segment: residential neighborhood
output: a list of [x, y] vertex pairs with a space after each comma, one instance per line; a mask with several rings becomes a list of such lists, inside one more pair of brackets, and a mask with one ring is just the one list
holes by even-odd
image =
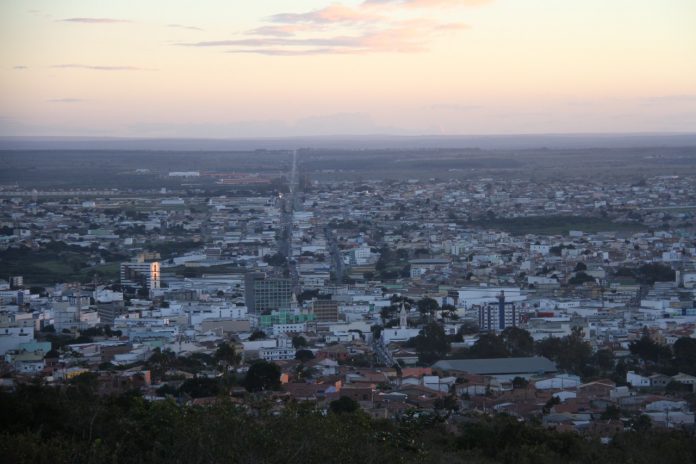
[[[210, 195], [221, 175], [134, 169], [130, 176], [160, 176], [170, 187], [121, 190], [38, 190], [9, 185], [0, 187], [1, 224], [0, 341], [2, 388], [11, 390], [24, 383], [66, 384], [83, 375], [92, 376], [101, 395], [138, 390], [149, 402], [171, 398], [182, 404], [195, 404], [228, 395], [243, 403], [254, 394], [272, 398], [277, 409], [290, 402], [308, 402], [326, 410], [345, 396], [374, 418], [397, 419], [415, 411], [445, 416], [450, 423], [484, 415], [506, 414], [554, 429], [605, 437], [647, 422], [657, 428], [693, 428], [696, 399], [696, 213], [696, 184], [694, 176], [654, 176], [635, 182], [548, 182], [540, 185], [517, 178], [368, 180], [334, 179], [301, 171], [294, 151], [284, 184], [273, 177], [250, 191], [246, 180], [224, 195]], [[192, 189], [185, 183], [206, 176], [209, 182]], [[227, 189], [243, 176], [225, 176]]]

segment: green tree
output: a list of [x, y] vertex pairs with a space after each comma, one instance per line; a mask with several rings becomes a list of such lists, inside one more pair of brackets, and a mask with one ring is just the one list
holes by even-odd
[[444, 304], [441, 309], [441, 314], [443, 318], [448, 319], [455, 320], [459, 319], [459, 317], [457, 313], [457, 309], [454, 305], [448, 304]]
[[266, 333], [263, 331], [258, 329], [253, 332], [249, 338], [249, 341], [253, 341], [263, 339], [267, 338], [266, 337]]
[[621, 410], [618, 406], [612, 405], [608, 405], [605, 409], [601, 416], [601, 420], [619, 420], [621, 417]]
[[450, 346], [450, 342], [443, 329], [439, 324], [432, 322], [424, 327], [417, 336], [409, 340], [408, 344], [416, 349], [421, 364], [430, 364], [444, 357], [449, 352]]
[[300, 349], [302, 350], [297, 350], [295, 354], [295, 359], [303, 363], [307, 362], [313, 359], [314, 359], [314, 355], [312, 351], [310, 350], [304, 349]]
[[637, 432], [641, 433], [645, 433], [649, 431], [652, 427], [652, 421], [650, 417], [644, 414], [640, 414], [631, 424], [631, 428]]
[[516, 389], [522, 389], [527, 387], [529, 383], [525, 378], [517, 376], [517, 377], [513, 378], [512, 383], [513, 388]]
[[505, 343], [501, 337], [493, 333], [485, 333], [480, 335], [478, 339], [474, 344], [469, 351], [469, 357], [474, 358], [502, 358], [509, 357], [510, 353], [507, 349]]
[[672, 354], [669, 348], [653, 341], [650, 337], [647, 331], [644, 331], [640, 339], [631, 343], [629, 347], [632, 354], [637, 356], [644, 361], [648, 361], [654, 363], [665, 363], [672, 359]]
[[677, 370], [692, 375], [696, 375], [696, 338], [681, 337], [673, 344], [674, 364]]
[[432, 320], [434, 314], [440, 309], [439, 305], [435, 299], [426, 297], [417, 302], [417, 308], [423, 318], [428, 317]]
[[223, 365], [226, 369], [230, 367], [235, 367], [240, 363], [241, 359], [241, 355], [235, 351], [235, 347], [227, 343], [220, 343], [214, 355], [214, 359], [219, 363]]
[[526, 330], [515, 327], [509, 327], [504, 329], [500, 336], [506, 349], [511, 356], [516, 357], [532, 356], [534, 352], [534, 341], [530, 334]]
[[548, 337], [536, 342], [535, 345], [535, 352], [540, 356], [542, 356], [552, 360], [555, 360], [558, 356], [558, 354], [561, 349], [562, 343], [561, 338], [551, 336], [553, 337]]
[[445, 410], [450, 412], [459, 410], [459, 402], [456, 396], [451, 394], [441, 398], [436, 399], [434, 403], [434, 409], [439, 410]]
[[256, 392], [268, 390], [276, 390], [281, 386], [280, 379], [281, 372], [279, 367], [274, 363], [263, 361], [255, 361], [250, 367], [244, 380], [243, 384], [246, 389], [251, 392]]
[[156, 392], [157, 396], [161, 397], [170, 396], [176, 396], [178, 392], [178, 390], [172, 386], [168, 384], [164, 384], [156, 390]]
[[464, 320], [458, 331], [458, 334], [464, 335], [470, 335], [477, 334], [480, 329], [478, 324], [474, 321], [468, 320]]
[[220, 383], [217, 379], [213, 379], [202, 377], [196, 377], [198, 378], [189, 379], [184, 382], [179, 389], [179, 392], [186, 394], [193, 398], [199, 398], [216, 396], [222, 393], [222, 389]]
[[576, 273], [573, 277], [568, 280], [569, 285], [582, 285], [582, 284], [595, 281], [595, 278], [589, 275], [584, 272], [581, 271]]
[[587, 376], [591, 374], [590, 362], [592, 355], [592, 348], [583, 338], [582, 329], [575, 327], [570, 335], [561, 338], [551, 337], [540, 341], [535, 344], [535, 351], [540, 355], [555, 361], [561, 370], [582, 376]]
[[302, 348], [308, 346], [308, 343], [305, 337], [297, 335], [298, 336], [293, 336], [292, 341], [292, 346], [297, 349]]
[[650, 419], [637, 417], [628, 432], [618, 432], [607, 445], [590, 436], [552, 430], [503, 414], [470, 418], [455, 425], [446, 423], [436, 414], [404, 413], [400, 419], [391, 421], [375, 420], [359, 412], [356, 402], [339, 399], [328, 414], [308, 403], [273, 403], [253, 398], [241, 408], [221, 396], [211, 407], [190, 406], [170, 400], [149, 402], [133, 392], [105, 397], [82, 395], [76, 385], [65, 385], [61, 388], [18, 384], [14, 392], [0, 391], [0, 454], [5, 462], [21, 464], [118, 462], [122, 464], [151, 463], [253, 462], [299, 464], [338, 462], [349, 464], [369, 463], [406, 464], [443, 462], [472, 463], [685, 463], [696, 462], [696, 442], [691, 431], [650, 429]]
[[372, 334], [373, 338], [377, 339], [381, 337], [381, 334], [383, 330], [383, 327], [380, 325], [375, 324], [377, 325], [373, 325], [370, 327]]
[[692, 389], [691, 385], [671, 380], [665, 387], [665, 392], [669, 394], [677, 394], [690, 392]]
[[648, 263], [650, 264], [645, 264], [639, 267], [635, 274], [640, 282], [648, 285], [652, 285], [656, 282], [665, 282], [674, 281], [675, 277], [675, 272], [671, 267], [657, 263]]
[[271, 266], [277, 267], [281, 267], [285, 265], [287, 263], [287, 259], [282, 254], [278, 253], [277, 253], [273, 255], [265, 255], [263, 258], [264, 262], [268, 263]]
[[359, 410], [360, 406], [356, 401], [349, 397], [345, 396], [341, 396], [339, 399], [331, 401], [329, 405], [329, 410], [334, 414], [349, 414]]
[[164, 377], [166, 371], [174, 367], [176, 360], [176, 356], [174, 352], [170, 350], [163, 350], [156, 348], [146, 363], [146, 367], [151, 370], [153, 377], [160, 379]]
[[605, 349], [599, 349], [592, 357], [592, 364], [599, 370], [603, 372], [608, 372], [614, 370], [614, 356], [611, 350]]
[[393, 304], [389, 306], [386, 306], [380, 309], [380, 317], [383, 323], [384, 324], [385, 324], [391, 320], [398, 311], [398, 307]]

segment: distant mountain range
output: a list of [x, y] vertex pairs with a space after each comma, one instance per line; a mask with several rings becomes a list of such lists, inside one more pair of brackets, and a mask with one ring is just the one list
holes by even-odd
[[129, 138], [95, 137], [0, 137], [0, 150], [154, 150], [187, 151], [246, 150], [266, 149], [270, 150], [304, 148], [358, 149], [469, 148], [492, 149], [537, 149], [608, 148], [696, 146], [696, 133], [637, 133], [633, 134], [554, 134], [445, 136], [435, 135], [415, 136], [371, 135], [306, 136], [275, 138], [198, 139], [192, 138]]

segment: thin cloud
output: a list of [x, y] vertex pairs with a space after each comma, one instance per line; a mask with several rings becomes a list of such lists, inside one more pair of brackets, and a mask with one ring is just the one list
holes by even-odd
[[133, 22], [129, 20], [110, 18], [105, 18], [83, 17], [75, 17], [73, 18], [68, 18], [57, 20], [59, 22], [81, 23], [90, 24], [109, 24], [124, 23], [128, 23]]
[[26, 11], [33, 16], [49, 19], [53, 17], [51, 16], [53, 15], [45, 13], [40, 10], [36, 9], [31, 9]]
[[317, 31], [319, 27], [315, 25], [310, 26], [301, 24], [284, 24], [282, 25], [275, 25], [261, 26], [247, 31], [243, 34], [248, 35], [273, 36], [278, 37], [290, 37], [294, 36], [298, 33], [306, 30], [311, 27], [315, 31]]
[[368, 0], [355, 7], [335, 4], [322, 8], [300, 13], [279, 13], [266, 18], [266, 22], [231, 39], [175, 43], [179, 46], [206, 48], [211, 47], [228, 47], [227, 53], [237, 54], [252, 53], [270, 56], [291, 56], [333, 54], [399, 53], [414, 53], [426, 51], [430, 42], [443, 35], [467, 29], [467, 24], [424, 17], [421, 11], [393, 19], [394, 15], [387, 15], [388, 10], [381, 9], [398, 5], [422, 6], [484, 3], [488, 0], [468, 0], [456, 2], [452, 0]]
[[167, 27], [171, 28], [175, 28], [188, 30], [197, 31], [203, 31], [203, 29], [195, 26], [184, 25], [178, 24], [168, 24]]
[[[267, 37], [186, 43], [178, 44], [183, 46], [198, 47], [236, 47], [228, 53], [256, 53], [266, 55], [288, 56], [301, 55], [312, 55], [334, 53], [342, 54], [353, 53], [384, 52], [417, 52], [425, 50], [418, 34], [412, 30], [405, 28], [394, 28], [352, 36], [313, 37], [303, 38]], [[296, 47], [312, 47], [302, 49]]]
[[476, 6], [489, 3], [493, 0], [365, 0], [363, 5], [368, 6], [385, 6], [392, 5], [421, 8], [438, 7]]
[[143, 68], [132, 66], [116, 66], [94, 65], [76, 64], [71, 63], [67, 64], [60, 64], [52, 65], [51, 68], [68, 69], [81, 69], [101, 71], [151, 71], [154, 69]]
[[53, 103], [71, 103], [69, 104], [76, 103], [80, 103], [85, 101], [86, 100], [75, 98], [61, 98], [57, 99], [51, 99], [47, 100], [48, 102]]
[[327, 47], [325, 48], [315, 48], [295, 50], [288, 49], [268, 48], [238, 49], [227, 50], [225, 53], [236, 54], [256, 54], [270, 56], [309, 56], [316, 55], [339, 54], [357, 54], [370, 52], [366, 49], [355, 49], [331, 47]]
[[179, 44], [184, 46], [201, 47], [243, 46], [248, 47], [287, 46], [337, 46], [354, 47], [360, 45], [362, 37], [338, 36], [339, 37], [317, 38], [287, 38], [275, 37], [244, 39], [239, 39], [216, 41], [209, 41]]
[[444, 103], [442, 104], [434, 104], [427, 107], [427, 109], [436, 110], [450, 111], [459, 112], [463, 112], [477, 110], [482, 107], [478, 105], [454, 104], [450, 104]]
[[[179, 46], [207, 48], [208, 47], [232, 47], [227, 53], [255, 53], [263, 55], [289, 56], [329, 54], [361, 54], [382, 52], [413, 53], [427, 51], [427, 42], [434, 36], [448, 31], [455, 28], [453, 23], [441, 24], [427, 22], [427, 27], [420, 23], [417, 27], [412, 24], [399, 24], [379, 29], [373, 29], [354, 35], [339, 35], [319, 37], [297, 37], [293, 36], [273, 35], [225, 40], [178, 43]], [[458, 24], [456, 28], [461, 29], [467, 26]]]
[[324, 8], [304, 13], [283, 13], [274, 15], [269, 18], [270, 22], [281, 23], [317, 23], [321, 24], [332, 23], [349, 23], [349, 24], [372, 22], [383, 19], [383, 16], [368, 11], [352, 8], [337, 4], [334, 4]]
[[470, 28], [471, 27], [467, 24], [463, 23], [444, 23], [434, 26], [434, 29], [441, 31], [450, 31], [465, 30]]

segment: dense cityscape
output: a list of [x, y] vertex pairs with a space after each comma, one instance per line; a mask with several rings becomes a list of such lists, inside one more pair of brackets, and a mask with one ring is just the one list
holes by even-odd
[[696, 2], [692, 0], [341, 0], [187, 1], [1, 0], [0, 9], [0, 464], [696, 464]]
[[[238, 169], [180, 170], [136, 164], [117, 171], [116, 181], [148, 188], [76, 188], [60, 176], [22, 180], [29, 165], [7, 152], [9, 171], [0, 192], [2, 228], [0, 262], [6, 279], [1, 282], [0, 343], [3, 390], [20, 392], [38, 383], [54, 389], [86, 388], [95, 396], [136, 395], [149, 403], [171, 403], [180, 408], [208, 408], [230, 403], [252, 414], [284, 414], [301, 406], [327, 415], [359, 411], [377, 421], [430, 420], [450, 428], [500, 417], [605, 443], [628, 431], [693, 431], [696, 393], [696, 182], [690, 166], [681, 173], [602, 181], [583, 178], [530, 182], [522, 169], [473, 169], [464, 177], [445, 169], [442, 177], [375, 178], [311, 163], [320, 150], [228, 154]], [[177, 167], [197, 164], [182, 156]]]

